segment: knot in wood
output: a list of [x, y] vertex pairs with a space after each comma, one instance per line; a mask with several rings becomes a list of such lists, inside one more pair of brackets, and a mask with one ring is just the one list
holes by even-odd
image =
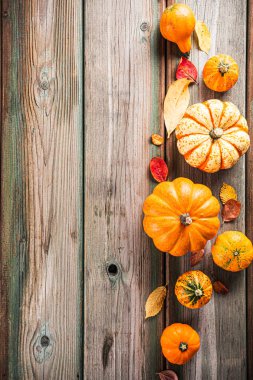
[[47, 81], [42, 81], [44, 82], [40, 82], [40, 85], [41, 89], [45, 91], [49, 89], [49, 82]]
[[120, 278], [121, 274], [121, 270], [120, 265], [116, 262], [117, 261], [111, 260], [107, 262], [106, 263], [106, 272], [112, 285], [114, 286], [119, 278]]
[[144, 31], [148, 31], [150, 27], [148, 22], [142, 22], [140, 26], [141, 31], [146, 32]]

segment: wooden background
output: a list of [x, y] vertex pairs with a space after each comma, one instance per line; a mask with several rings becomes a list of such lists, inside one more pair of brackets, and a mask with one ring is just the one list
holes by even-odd
[[[170, 366], [162, 357], [158, 340], [165, 326], [176, 321], [190, 323], [201, 334], [202, 348], [186, 366], [174, 367], [181, 380], [241, 380], [253, 378], [253, 267], [242, 273], [226, 273], [214, 266], [210, 254], [211, 242], [207, 246], [205, 259], [197, 267], [224, 282], [231, 289], [226, 298], [215, 294], [208, 306], [200, 310], [187, 310], [176, 301], [173, 290], [178, 275], [189, 268], [189, 256], [176, 258], [157, 252], [142, 228], [142, 203], [155, 185], [150, 178], [148, 167], [150, 158], [157, 155], [166, 157], [170, 170], [170, 180], [182, 175], [209, 186], [217, 196], [223, 180], [235, 186], [243, 206], [241, 216], [236, 222], [223, 225], [221, 229], [239, 229], [253, 239], [252, 149], [232, 170], [211, 175], [189, 167], [177, 152], [174, 136], [167, 142], [166, 147], [158, 148], [150, 144], [151, 133], [164, 133], [162, 109], [165, 91], [175, 76], [175, 69], [180, 57], [177, 47], [162, 40], [158, 27], [161, 11], [173, 1], [152, 0], [1, 0], [1, 159], [0, 318], [0, 379], [29, 379], [145, 380], [158, 379], [157, 372]], [[202, 84], [201, 73], [208, 56], [197, 49], [195, 37], [190, 57], [200, 72], [199, 86], [191, 86], [191, 103], [217, 98], [234, 102], [247, 117], [250, 126], [253, 121], [253, 27], [253, 0], [187, 0], [198, 19], [206, 22], [212, 34], [212, 45], [209, 56], [222, 52], [232, 55], [240, 65], [240, 79], [232, 90], [222, 95], [210, 91]], [[155, 318], [144, 321], [144, 304], [149, 293], [156, 287], [169, 281], [169, 293], [164, 310]]]

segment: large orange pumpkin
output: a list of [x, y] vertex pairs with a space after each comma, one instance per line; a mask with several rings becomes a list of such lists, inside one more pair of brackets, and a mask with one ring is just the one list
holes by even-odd
[[253, 259], [253, 247], [251, 242], [242, 232], [236, 231], [226, 231], [217, 237], [216, 241], [212, 248], [212, 254], [214, 262], [220, 267], [225, 270], [235, 272], [240, 271], [248, 267], [251, 263]]
[[194, 104], [188, 108], [183, 118], [176, 129], [177, 144], [179, 151], [184, 157], [188, 164], [192, 166], [211, 173], [216, 172], [221, 169], [226, 169], [231, 168], [248, 149], [250, 145], [250, 141], [247, 122], [235, 105], [230, 102], [224, 102], [215, 99], [200, 103]]
[[174, 364], [182, 365], [192, 358], [193, 355], [199, 350], [200, 344], [200, 339], [198, 333], [190, 326], [186, 324], [175, 323], [165, 328], [162, 334], [160, 342], [162, 348], [162, 352], [168, 361]]
[[227, 91], [234, 86], [238, 79], [239, 72], [239, 68], [235, 60], [231, 57], [227, 55], [223, 54], [219, 54], [210, 58], [206, 63], [203, 70], [203, 79], [207, 87], [214, 91], [219, 92], [223, 92]]
[[160, 30], [163, 37], [170, 41], [177, 43], [180, 50], [184, 53], [189, 52], [191, 48], [191, 35], [195, 27], [196, 20], [193, 12], [190, 7], [185, 4], [179, 4], [175, 4], [165, 9], [161, 17], [160, 24]]
[[190, 271], [182, 274], [178, 279], [175, 286], [175, 293], [178, 300], [183, 306], [193, 309], [201, 308], [210, 301], [212, 294], [212, 285], [211, 281], [207, 275], [202, 272], [198, 270], [193, 270], [195, 271]]
[[156, 186], [152, 194], [145, 199], [143, 210], [145, 215], [143, 223], [145, 232], [152, 238], [155, 245], [158, 249], [164, 252], [168, 252], [175, 256], [181, 256], [185, 254], [189, 251], [196, 251], [205, 247], [207, 240], [212, 239], [216, 234], [219, 228], [220, 223], [218, 217], [220, 206], [218, 200], [213, 196], [211, 191], [207, 186], [200, 184], [195, 184], [190, 180], [186, 178], [178, 178], [171, 182], [163, 182]]

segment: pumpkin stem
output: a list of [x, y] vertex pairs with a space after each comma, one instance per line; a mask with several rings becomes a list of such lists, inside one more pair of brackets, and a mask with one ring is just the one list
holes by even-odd
[[180, 342], [179, 349], [182, 353], [183, 352], [187, 350], [188, 348], [188, 344], [184, 342]]
[[192, 220], [189, 214], [190, 213], [185, 213], [181, 215], [180, 216], [180, 221], [183, 225], [187, 226], [191, 224], [192, 222]]
[[223, 135], [223, 131], [222, 128], [215, 128], [209, 132], [210, 137], [213, 139], [218, 139]]
[[224, 75], [224, 74], [228, 72], [230, 66], [229, 64], [222, 61], [222, 63], [221, 61], [218, 67], [219, 69], [219, 71], [223, 77]]
[[195, 291], [195, 295], [198, 296], [202, 296], [203, 295], [203, 291], [200, 289], [196, 289]]

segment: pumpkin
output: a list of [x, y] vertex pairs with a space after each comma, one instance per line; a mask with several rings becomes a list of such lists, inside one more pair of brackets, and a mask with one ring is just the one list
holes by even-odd
[[248, 149], [250, 145], [250, 140], [248, 132], [248, 127], [246, 119], [241, 114], [237, 107], [232, 102], [224, 102], [214, 99], [202, 103], [198, 103], [191, 106], [187, 109], [183, 118], [176, 128], [176, 133], [178, 150], [184, 157], [187, 163], [192, 166], [198, 168], [203, 171], [211, 173], [219, 171], [221, 169], [226, 169], [231, 168]]
[[240, 271], [248, 267], [251, 263], [253, 259], [253, 247], [251, 242], [242, 232], [236, 231], [226, 231], [217, 237], [216, 241], [212, 248], [212, 254], [215, 264], [224, 269], [228, 271], [235, 272]]
[[213, 196], [211, 191], [207, 186], [200, 184], [195, 184], [190, 180], [186, 178], [178, 178], [171, 182], [166, 181], [159, 184], [155, 187], [153, 193], [147, 197], [144, 203], [143, 210], [145, 215], [143, 223], [145, 233], [152, 238], [155, 245], [158, 249], [164, 252], [168, 252], [175, 256], [181, 256], [185, 254], [189, 251], [196, 251], [202, 249], [206, 244], [207, 240], [212, 239], [216, 234], [219, 228], [220, 223], [218, 217], [220, 206], [218, 200]]
[[180, 276], [177, 281], [175, 287], [175, 293], [178, 300], [182, 305], [188, 308], [195, 309], [202, 307], [210, 301], [212, 294], [212, 285], [211, 281], [207, 275], [202, 272], [198, 270], [194, 270], [185, 273]]
[[175, 4], [165, 9], [161, 17], [160, 24], [160, 30], [163, 37], [168, 40], [177, 44], [181, 52], [185, 53], [190, 51], [191, 47], [191, 35], [195, 27], [196, 20], [193, 12], [190, 7], [184, 4]]
[[238, 79], [239, 72], [239, 68], [236, 62], [233, 58], [228, 55], [220, 54], [210, 58], [206, 63], [203, 70], [203, 79], [207, 87], [214, 91], [219, 92], [223, 92], [227, 91], [234, 86]]
[[186, 324], [174, 323], [164, 329], [160, 341], [162, 349], [162, 353], [168, 361], [174, 364], [182, 365], [191, 359], [195, 353], [199, 350], [200, 344], [200, 338], [197, 332], [190, 326]]

